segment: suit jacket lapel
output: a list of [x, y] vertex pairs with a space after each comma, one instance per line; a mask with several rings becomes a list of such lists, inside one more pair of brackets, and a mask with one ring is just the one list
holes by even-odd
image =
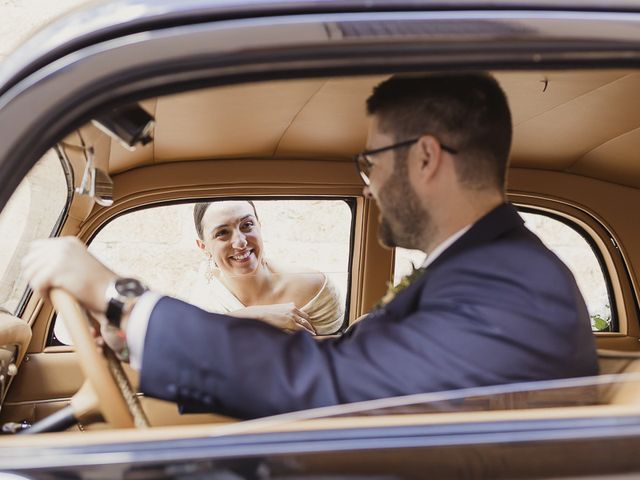
[[436, 265], [441, 263], [461, 252], [471, 247], [487, 243], [496, 239], [508, 232], [523, 225], [524, 221], [519, 215], [515, 207], [509, 203], [504, 203], [495, 208], [485, 215], [472, 225], [470, 229], [448, 248], [436, 259], [429, 265], [428, 269], [432, 269]]
[[435, 267], [467, 249], [496, 239], [508, 232], [523, 225], [524, 221], [518, 214], [516, 209], [511, 203], [504, 203], [495, 208], [480, 219], [464, 234], [428, 266], [424, 274], [410, 285], [398, 293], [394, 299], [381, 309], [387, 313], [398, 318], [403, 318], [409, 312], [413, 311], [418, 307], [414, 304], [418, 301], [418, 293], [423, 287], [429, 276]]

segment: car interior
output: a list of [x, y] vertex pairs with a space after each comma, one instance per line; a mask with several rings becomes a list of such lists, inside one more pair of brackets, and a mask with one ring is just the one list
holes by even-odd
[[[414, 410], [359, 416], [333, 410], [245, 422], [215, 414], [180, 414], [175, 405], [136, 394], [137, 374], [125, 364], [100, 357], [83, 311], [61, 291], [51, 296], [54, 304], [31, 293], [20, 273], [20, 258], [31, 240], [52, 235], [75, 235], [116, 269], [131, 266], [133, 257], [149, 257], [135, 273], [142, 275], [178, 247], [170, 241], [161, 255], [155, 246], [165, 229], [159, 219], [150, 225], [147, 237], [136, 215], [158, 208], [183, 206], [188, 220], [192, 202], [238, 198], [263, 202], [267, 211], [269, 202], [314, 202], [339, 202], [346, 215], [340, 239], [340, 267], [326, 267], [340, 278], [345, 318], [340, 334], [376, 304], [396, 277], [403, 252], [382, 248], [377, 241], [378, 213], [374, 202], [364, 197], [352, 156], [365, 147], [367, 125], [364, 104], [373, 87], [388, 75], [370, 75], [274, 80], [201, 88], [141, 100], [105, 118], [102, 114], [53, 145], [19, 187], [0, 217], [2, 242], [0, 300], [0, 396], [4, 441], [17, 445], [46, 444], [52, 436], [61, 444], [121, 441], [123, 427], [131, 441], [259, 431], [338, 428], [345, 425], [430, 424], [530, 418], [571, 418], [637, 414], [640, 410], [640, 326], [638, 305], [640, 261], [640, 228], [633, 209], [640, 196], [640, 111], [632, 100], [640, 89], [640, 76], [635, 70], [606, 69], [491, 72], [505, 90], [512, 110], [514, 138], [508, 175], [508, 197], [522, 212], [552, 219], [556, 225], [568, 226], [587, 247], [596, 270], [584, 275], [599, 277], [602, 299], [590, 299], [590, 289], [582, 294], [607, 310], [590, 313], [600, 355], [600, 378], [587, 382], [592, 395], [579, 394], [573, 403], [563, 394], [551, 394], [538, 404], [505, 400], [464, 411]], [[59, 433], [17, 437], [13, 434], [61, 412], [71, 404], [78, 420]], [[118, 114], [139, 116], [143, 128], [131, 138], [109, 123]], [[322, 268], [322, 257], [333, 248], [319, 246], [302, 259]], [[62, 318], [75, 333], [70, 343], [54, 332]], [[198, 251], [187, 235], [186, 255], [198, 261]], [[119, 236], [132, 234], [129, 242], [118, 248]], [[319, 236], [302, 231], [300, 243]], [[330, 212], [325, 231], [338, 222]], [[566, 243], [564, 250], [575, 257], [576, 247]], [[116, 222], [125, 222], [121, 228], [109, 231]], [[584, 265], [586, 260], [576, 256], [575, 265]], [[117, 259], [119, 248], [129, 256]], [[540, 389], [560, 388], [560, 382]], [[274, 216], [285, 207], [273, 206]], [[141, 250], [130, 250], [135, 242]]]

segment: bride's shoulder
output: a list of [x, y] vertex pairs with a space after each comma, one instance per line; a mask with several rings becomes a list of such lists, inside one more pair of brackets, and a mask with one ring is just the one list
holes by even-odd
[[303, 289], [307, 292], [316, 293], [324, 285], [326, 278], [325, 274], [317, 270], [302, 266], [290, 264], [269, 262], [269, 266], [273, 273], [280, 274], [283, 282], [290, 288], [298, 290]]

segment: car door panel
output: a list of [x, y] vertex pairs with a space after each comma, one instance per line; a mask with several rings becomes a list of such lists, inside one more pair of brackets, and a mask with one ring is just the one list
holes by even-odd
[[[84, 380], [76, 352], [69, 349], [63, 351], [58, 347], [50, 347], [43, 352], [27, 355], [21, 366], [20, 374], [13, 385], [0, 414], [0, 423], [25, 421], [31, 424], [69, 405], [70, 399], [80, 388]], [[227, 422], [232, 420], [221, 415], [195, 414], [181, 415], [175, 404], [154, 399], [142, 397], [142, 404], [151, 424], [155, 426]], [[125, 370], [133, 386], [138, 384], [138, 374], [125, 364]], [[104, 424], [100, 423], [90, 428], [104, 428]], [[81, 421], [81, 429], [86, 428]]]

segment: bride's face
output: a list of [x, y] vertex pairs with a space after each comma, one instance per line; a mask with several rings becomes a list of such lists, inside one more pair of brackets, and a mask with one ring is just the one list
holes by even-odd
[[198, 246], [211, 256], [220, 270], [227, 276], [253, 274], [261, 263], [263, 244], [260, 227], [253, 207], [247, 201], [224, 201], [222, 202], [214, 202], [208, 207], [202, 219], [203, 235], [203, 240], [197, 240]]

